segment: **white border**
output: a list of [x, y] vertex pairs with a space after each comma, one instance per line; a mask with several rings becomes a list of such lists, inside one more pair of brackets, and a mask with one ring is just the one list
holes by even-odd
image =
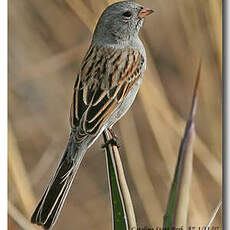
[[1, 33], [0, 40], [0, 96], [0, 103], [1, 107], [0, 118], [0, 128], [1, 130], [0, 141], [0, 182], [1, 180], [0, 187], [1, 200], [0, 205], [0, 217], [1, 229], [7, 229], [7, 198], [7, 47], [8, 49], [7, 42], [7, 0], [1, 0], [0, 5], [0, 35]]
[[[0, 192], [1, 196], [0, 209], [0, 217], [1, 229], [7, 229], [7, 167], [7, 103], [7, 91], [8, 87], [7, 82], [7, 46], [8, 48], [7, 39], [7, 0], [1, 0], [0, 3], [0, 55], [0, 104], [1, 108], [0, 117], [0, 128], [1, 132], [0, 141]], [[229, 153], [230, 139], [229, 134], [230, 126], [230, 122], [228, 122], [230, 114], [230, 88], [229, 71], [230, 61], [227, 54], [230, 54], [230, 49], [228, 43], [230, 35], [230, 18], [229, 14], [230, 10], [230, 5], [227, 0], [224, 0], [224, 13], [223, 18], [225, 26], [225, 38], [224, 36], [225, 45], [224, 49], [225, 54], [223, 60], [225, 64], [224, 69], [224, 87], [225, 91], [224, 98], [225, 103], [223, 104], [224, 108], [224, 115], [223, 128], [225, 128], [224, 136], [224, 140], [225, 150], [223, 153], [223, 162], [225, 166], [224, 176], [225, 180], [224, 193], [224, 214], [223, 212], [224, 220], [224, 229], [229, 229], [229, 221], [227, 216], [229, 213], [230, 200], [227, 195], [229, 193], [230, 179], [230, 158]]]
[[230, 201], [229, 197], [230, 175], [230, 168], [229, 170], [230, 162], [230, 155], [229, 157], [230, 151], [229, 152], [230, 142], [229, 144], [230, 140], [229, 134], [230, 126], [229, 118], [230, 114], [230, 91], [229, 93], [230, 85], [229, 73], [230, 67], [230, 62], [229, 58], [230, 48], [229, 44], [230, 32], [230, 15], [229, 17], [230, 7], [229, 0], [225, 0], [224, 2], [223, 9], [224, 34], [223, 38], [224, 44], [223, 50], [224, 52], [223, 58], [224, 68], [223, 74], [224, 80], [223, 84], [225, 92], [224, 93], [224, 102], [223, 104], [224, 108], [223, 112], [224, 112], [223, 116], [224, 116], [223, 124], [224, 136], [223, 142], [224, 146], [223, 147], [224, 152], [223, 150], [224, 180], [223, 195], [224, 201], [224, 213], [223, 211], [224, 228], [222, 229], [229, 229], [230, 225], [229, 224], [230, 220], [229, 219], [229, 213]]

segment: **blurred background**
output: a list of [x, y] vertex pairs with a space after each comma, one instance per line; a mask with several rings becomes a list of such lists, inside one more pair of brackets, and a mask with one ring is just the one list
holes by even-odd
[[[129, 112], [115, 127], [121, 145], [120, 152], [135, 211], [138, 226], [161, 226], [166, 207], [181, 138], [182, 138], [192, 99], [192, 92], [200, 59], [202, 63], [200, 89], [196, 120], [196, 132], [193, 179], [192, 181], [189, 220], [190, 226], [202, 226], [206, 225], [222, 194], [222, 0], [153, 0], [142, 0], [138, 2], [155, 10], [154, 14], [147, 17], [140, 35], [145, 45], [148, 57], [148, 64], [144, 80], [136, 100]], [[82, 59], [90, 43], [93, 29], [99, 16], [107, 5], [116, 1], [108, 0], [19, 0], [9, 0], [9, 130], [9, 228], [10, 230], [31, 229], [39, 229], [29, 223], [29, 219], [61, 157], [69, 136], [69, 112], [74, 82]], [[84, 229], [107, 230], [112, 228], [111, 211], [104, 150], [100, 148], [102, 141], [101, 137], [86, 154], [54, 229], [59, 230], [67, 229], [72, 230]], [[214, 221], [214, 226], [221, 226], [222, 222], [221, 210]]]

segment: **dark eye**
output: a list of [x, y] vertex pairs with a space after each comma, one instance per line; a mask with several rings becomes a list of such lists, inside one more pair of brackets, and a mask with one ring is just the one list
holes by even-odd
[[130, 18], [132, 15], [133, 14], [129, 11], [125, 11], [127, 12], [123, 13], [123, 16], [127, 18]]

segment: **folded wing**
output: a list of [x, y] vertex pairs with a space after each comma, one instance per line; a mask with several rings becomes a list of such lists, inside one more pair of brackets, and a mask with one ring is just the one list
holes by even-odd
[[73, 98], [70, 120], [72, 128], [77, 130], [76, 137], [77, 142], [81, 142], [88, 134], [93, 135], [97, 135], [103, 123], [112, 113], [116, 108], [125, 98], [132, 87], [134, 85], [141, 75], [144, 62], [144, 58], [139, 52], [132, 49], [117, 49], [101, 47], [90, 47], [90, 48], [86, 55], [82, 64], [80, 73], [77, 77], [74, 88]]

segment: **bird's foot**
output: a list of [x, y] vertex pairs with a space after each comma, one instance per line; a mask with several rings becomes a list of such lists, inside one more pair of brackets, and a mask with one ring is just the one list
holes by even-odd
[[119, 142], [118, 138], [112, 129], [108, 129], [112, 137], [112, 138], [107, 141], [105, 142], [107, 143], [102, 144], [101, 147], [104, 148], [108, 147], [111, 143], [112, 146], [117, 146], [115, 147], [120, 148]]
[[118, 148], [120, 148], [120, 146], [118, 142], [118, 139], [116, 138], [112, 138], [110, 139], [107, 141], [105, 141], [107, 142], [103, 144], [102, 143], [101, 148], [106, 148], [110, 145], [115, 146]]

